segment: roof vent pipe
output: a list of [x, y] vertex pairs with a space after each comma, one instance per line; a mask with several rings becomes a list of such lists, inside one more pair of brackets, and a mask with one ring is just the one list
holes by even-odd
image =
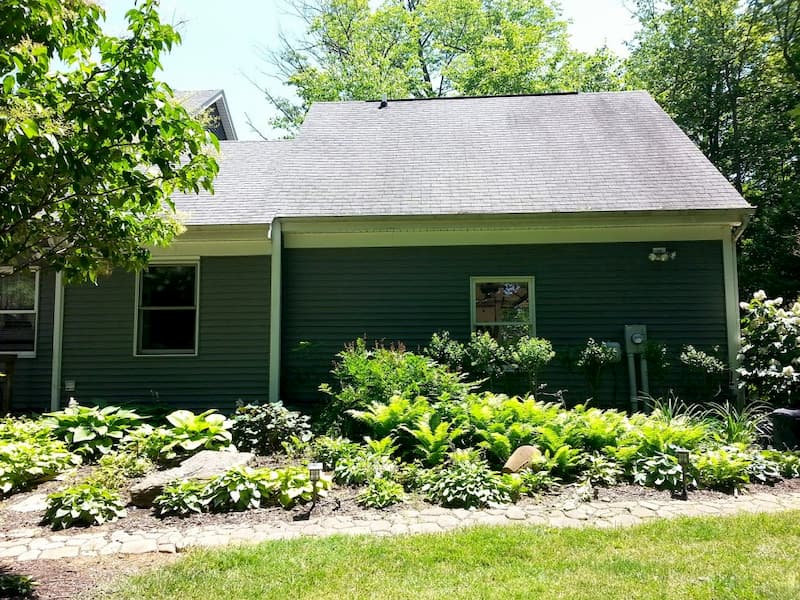
[[388, 101], [387, 94], [383, 93], [381, 101], [378, 109], [382, 109], [387, 107], [388, 105]]

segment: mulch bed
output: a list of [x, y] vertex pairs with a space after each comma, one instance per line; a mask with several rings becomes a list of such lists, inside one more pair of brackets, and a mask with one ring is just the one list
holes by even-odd
[[[0, 574], [13, 573], [32, 577], [38, 584], [35, 598], [48, 599], [85, 598], [116, 578], [163, 565], [175, 560], [176, 555], [162, 554], [118, 555], [17, 563], [10, 561], [0, 561]], [[186, 529], [199, 526], [224, 525], [236, 525], [249, 526], [279, 521], [291, 521], [307, 513], [307, 508], [299, 507], [289, 511], [276, 507], [233, 513], [193, 515], [184, 518], [170, 517], [162, 519], [156, 518], [151, 510], [128, 507], [128, 517], [115, 522], [91, 528], [91, 532], [109, 532], [117, 530], [141, 530], [171, 528]], [[46, 482], [27, 492], [17, 494], [0, 503], [0, 531], [24, 528], [40, 528], [44, 536], [51, 533], [49, 527], [40, 524], [41, 513], [21, 513], [8, 510], [9, 505], [18, 503], [33, 494], [49, 493], [83, 479], [89, 472], [90, 467], [82, 467], [60, 480]], [[320, 500], [313, 512], [315, 517], [336, 515], [355, 516], [367, 513], [354, 502], [358, 489], [337, 487], [325, 498]], [[671, 499], [670, 492], [630, 485], [598, 489], [597, 500], [604, 502]], [[575, 487], [567, 486], [558, 492], [520, 500], [522, 506], [538, 505], [544, 508], [558, 508], [575, 496]], [[800, 491], [800, 480], [795, 479], [782, 482], [773, 487], [754, 485], [748, 487], [749, 493]], [[696, 501], [723, 499], [730, 495], [710, 490], [690, 491], [689, 498]], [[412, 500], [405, 504], [385, 509], [384, 513], [429, 506], [420, 500]], [[89, 530], [77, 528], [62, 532], [65, 536], [72, 532], [82, 533]]]

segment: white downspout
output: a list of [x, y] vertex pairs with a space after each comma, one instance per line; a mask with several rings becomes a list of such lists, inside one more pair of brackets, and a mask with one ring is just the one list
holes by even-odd
[[64, 308], [64, 291], [63, 276], [61, 272], [56, 272], [55, 277], [54, 301], [53, 318], [51, 384], [50, 411], [57, 411], [60, 407], [62, 359], [62, 351]]
[[270, 332], [268, 386], [270, 403], [280, 401], [281, 336], [282, 254], [282, 233], [280, 220], [276, 217], [271, 224], [269, 235], [271, 239], [271, 250], [270, 271], [271, 275], [270, 296], [270, 319], [269, 328]]
[[737, 356], [739, 347], [740, 331], [739, 298], [736, 247], [734, 239], [735, 231], [730, 231], [723, 239], [723, 260], [725, 291], [725, 304], [728, 356], [728, 361], [731, 377], [731, 388], [737, 399], [737, 404], [741, 409], [743, 402], [743, 397], [738, 387], [738, 375], [736, 371], [738, 364]]

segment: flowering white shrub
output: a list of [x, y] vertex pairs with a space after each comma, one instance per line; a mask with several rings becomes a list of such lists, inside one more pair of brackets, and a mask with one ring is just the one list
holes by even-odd
[[740, 305], [743, 311], [738, 373], [741, 386], [757, 399], [774, 404], [788, 405], [800, 403], [800, 301], [793, 302], [790, 306], [784, 307], [782, 298], [768, 299], [764, 291], [757, 291], [749, 303], [744, 302]]

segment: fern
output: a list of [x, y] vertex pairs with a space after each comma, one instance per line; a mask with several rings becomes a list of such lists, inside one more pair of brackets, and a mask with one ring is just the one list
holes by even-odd
[[404, 396], [395, 395], [386, 403], [374, 402], [365, 410], [348, 410], [347, 414], [365, 425], [375, 437], [380, 439], [395, 433], [405, 425], [410, 425], [431, 409], [425, 397], [417, 397], [413, 402]]
[[463, 434], [463, 430], [457, 427], [453, 427], [450, 423], [440, 420], [438, 416], [433, 413], [429, 413], [418, 419], [414, 428], [402, 427], [415, 441], [413, 451], [422, 461], [425, 466], [431, 467], [443, 463], [453, 441]]

